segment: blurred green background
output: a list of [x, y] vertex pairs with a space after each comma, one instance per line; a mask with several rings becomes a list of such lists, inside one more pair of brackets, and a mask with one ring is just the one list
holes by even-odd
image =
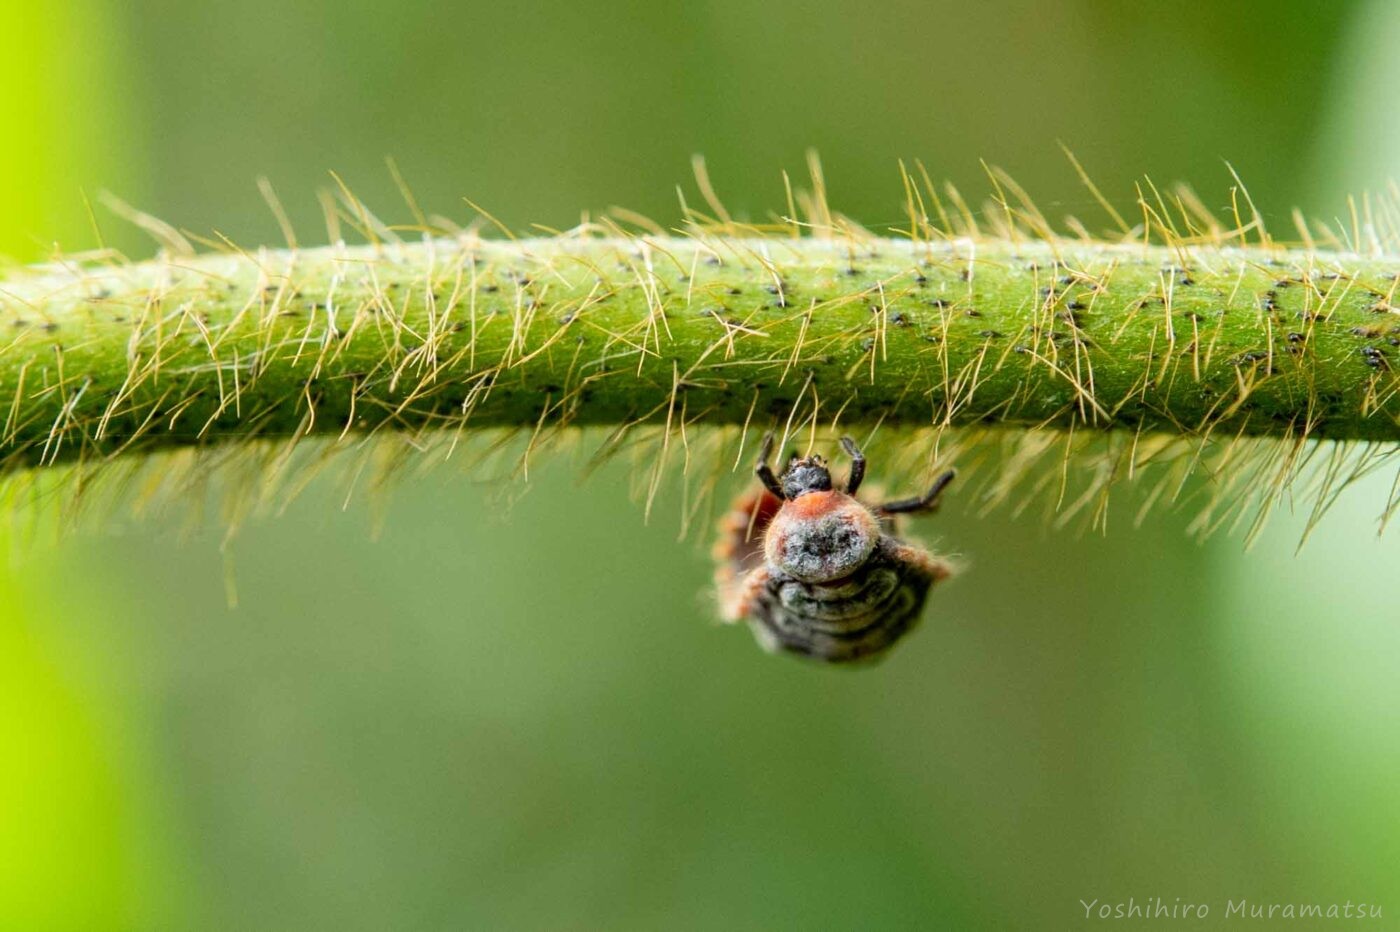
[[[1218, 922], [1227, 900], [1378, 903], [1400, 917], [1400, 573], [1400, 535], [1373, 536], [1391, 475], [1353, 489], [1295, 558], [1302, 517], [1279, 516], [1249, 554], [1237, 538], [1191, 543], [1187, 515], [1159, 512], [1135, 531], [1125, 502], [1105, 536], [1072, 537], [1033, 519], [952, 507], [917, 531], [971, 557], [975, 569], [936, 597], [924, 627], [881, 668], [851, 674], [761, 655], [745, 631], [711, 624], [704, 533], [677, 543], [682, 507], [666, 499], [645, 522], [620, 463], [581, 483], [576, 463], [560, 459], [532, 467], [528, 494], [506, 509], [497, 483], [445, 469], [397, 491], [379, 533], [364, 495], [343, 511], [335, 477], [321, 479], [281, 517], [253, 522], [229, 546], [241, 604], [229, 609], [219, 528], [183, 535], [178, 519], [147, 518], [60, 537], [22, 530], [62, 523], [19, 511], [0, 577], [0, 929], [1064, 928], [1085, 925], [1079, 899], [1206, 902]], [[616, 203], [670, 221], [693, 152], [702, 152], [730, 209], [761, 219], [784, 202], [780, 170], [800, 174], [806, 147], [819, 148], [837, 206], [878, 229], [901, 216], [896, 158], [917, 159], [971, 191], [983, 191], [980, 157], [1009, 169], [1049, 213], [1103, 221], [1055, 144], [1064, 140], [1114, 201], [1129, 207], [1134, 179], [1191, 180], [1211, 204], [1227, 205], [1229, 159], [1280, 231], [1293, 205], [1327, 218], [1344, 212], [1343, 196], [1400, 175], [1400, 6], [1263, 1], [1206, 5], [901, 2], [473, 3], [259, 0], [224, 3], [0, 0], [0, 252], [27, 261], [98, 244], [84, 201], [107, 189], [181, 227], [252, 243], [281, 241], [254, 179], [270, 178], [305, 243], [324, 237], [315, 193], [333, 169], [388, 219], [408, 220], [383, 159], [392, 154], [425, 207], [466, 220], [465, 195], [513, 226], [564, 226]], [[98, 207], [102, 241], [139, 258], [154, 246]]]

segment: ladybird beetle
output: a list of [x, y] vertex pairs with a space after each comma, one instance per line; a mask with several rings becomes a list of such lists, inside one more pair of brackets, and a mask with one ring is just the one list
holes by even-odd
[[780, 477], [768, 465], [774, 439], [769, 434], [764, 440], [755, 472], [763, 488], [741, 496], [724, 519], [715, 552], [722, 615], [728, 623], [746, 619], [761, 647], [834, 663], [873, 659], [884, 653], [918, 622], [930, 587], [953, 573], [951, 564], [898, 537], [897, 515], [933, 511], [957, 472], [945, 471], [923, 496], [870, 506], [854, 498], [865, 475], [866, 459], [851, 438], [843, 437], [840, 444], [852, 461], [844, 491], [834, 489], [831, 474], [821, 456], [791, 457]]

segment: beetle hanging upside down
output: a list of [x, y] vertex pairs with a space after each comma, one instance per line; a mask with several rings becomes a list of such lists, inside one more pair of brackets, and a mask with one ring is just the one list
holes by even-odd
[[721, 536], [714, 551], [722, 614], [727, 622], [747, 620], [761, 646], [835, 663], [874, 658], [883, 653], [918, 622], [930, 587], [953, 574], [949, 563], [897, 537], [896, 515], [932, 511], [956, 473], [952, 469], [942, 474], [924, 496], [869, 506], [854, 498], [864, 476], [866, 461], [851, 437], [840, 440], [853, 465], [844, 491], [834, 490], [830, 473], [822, 457], [790, 458], [780, 478], [767, 463], [774, 443], [771, 433], [764, 440], [755, 472], [764, 489], [741, 496], [721, 524]]

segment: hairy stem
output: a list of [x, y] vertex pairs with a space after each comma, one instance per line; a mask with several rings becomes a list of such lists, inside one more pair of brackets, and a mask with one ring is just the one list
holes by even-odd
[[986, 423], [1140, 429], [1180, 433], [1379, 440], [1400, 439], [1400, 401], [1392, 365], [1400, 335], [1396, 295], [1400, 261], [1303, 250], [990, 240], [801, 239], [697, 237], [478, 239], [164, 258], [136, 264], [76, 263], [15, 271], [0, 282], [0, 456], [19, 466], [239, 438], [512, 425], [671, 423], [767, 424], [791, 418], [934, 426]]

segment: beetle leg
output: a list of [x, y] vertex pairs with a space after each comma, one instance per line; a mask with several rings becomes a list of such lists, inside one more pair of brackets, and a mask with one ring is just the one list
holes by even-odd
[[940, 497], [945, 489], [956, 477], [956, 470], [950, 469], [941, 475], [927, 492], [921, 497], [892, 501], [877, 506], [876, 510], [886, 515], [903, 513], [932, 512], [938, 507]]
[[726, 622], [733, 622], [741, 620], [750, 615], [756, 598], [767, 586], [770, 576], [768, 568], [764, 565], [755, 568], [742, 578], [735, 590], [726, 597], [721, 607], [721, 615]]
[[862, 452], [853, 439], [846, 435], [840, 441], [842, 447], [851, 460], [851, 469], [846, 486], [846, 494], [855, 495], [863, 480], [866, 468], [866, 460]]
[[755, 467], [755, 473], [766, 489], [780, 500], [785, 498], [781, 486], [768, 461], [771, 454], [774, 440], [773, 434], [770, 432], [764, 436], [761, 446], [758, 460]]
[[952, 564], [935, 556], [922, 548], [887, 537], [886, 549], [890, 557], [903, 564], [913, 568], [935, 582], [941, 582], [954, 574], [955, 568]]

